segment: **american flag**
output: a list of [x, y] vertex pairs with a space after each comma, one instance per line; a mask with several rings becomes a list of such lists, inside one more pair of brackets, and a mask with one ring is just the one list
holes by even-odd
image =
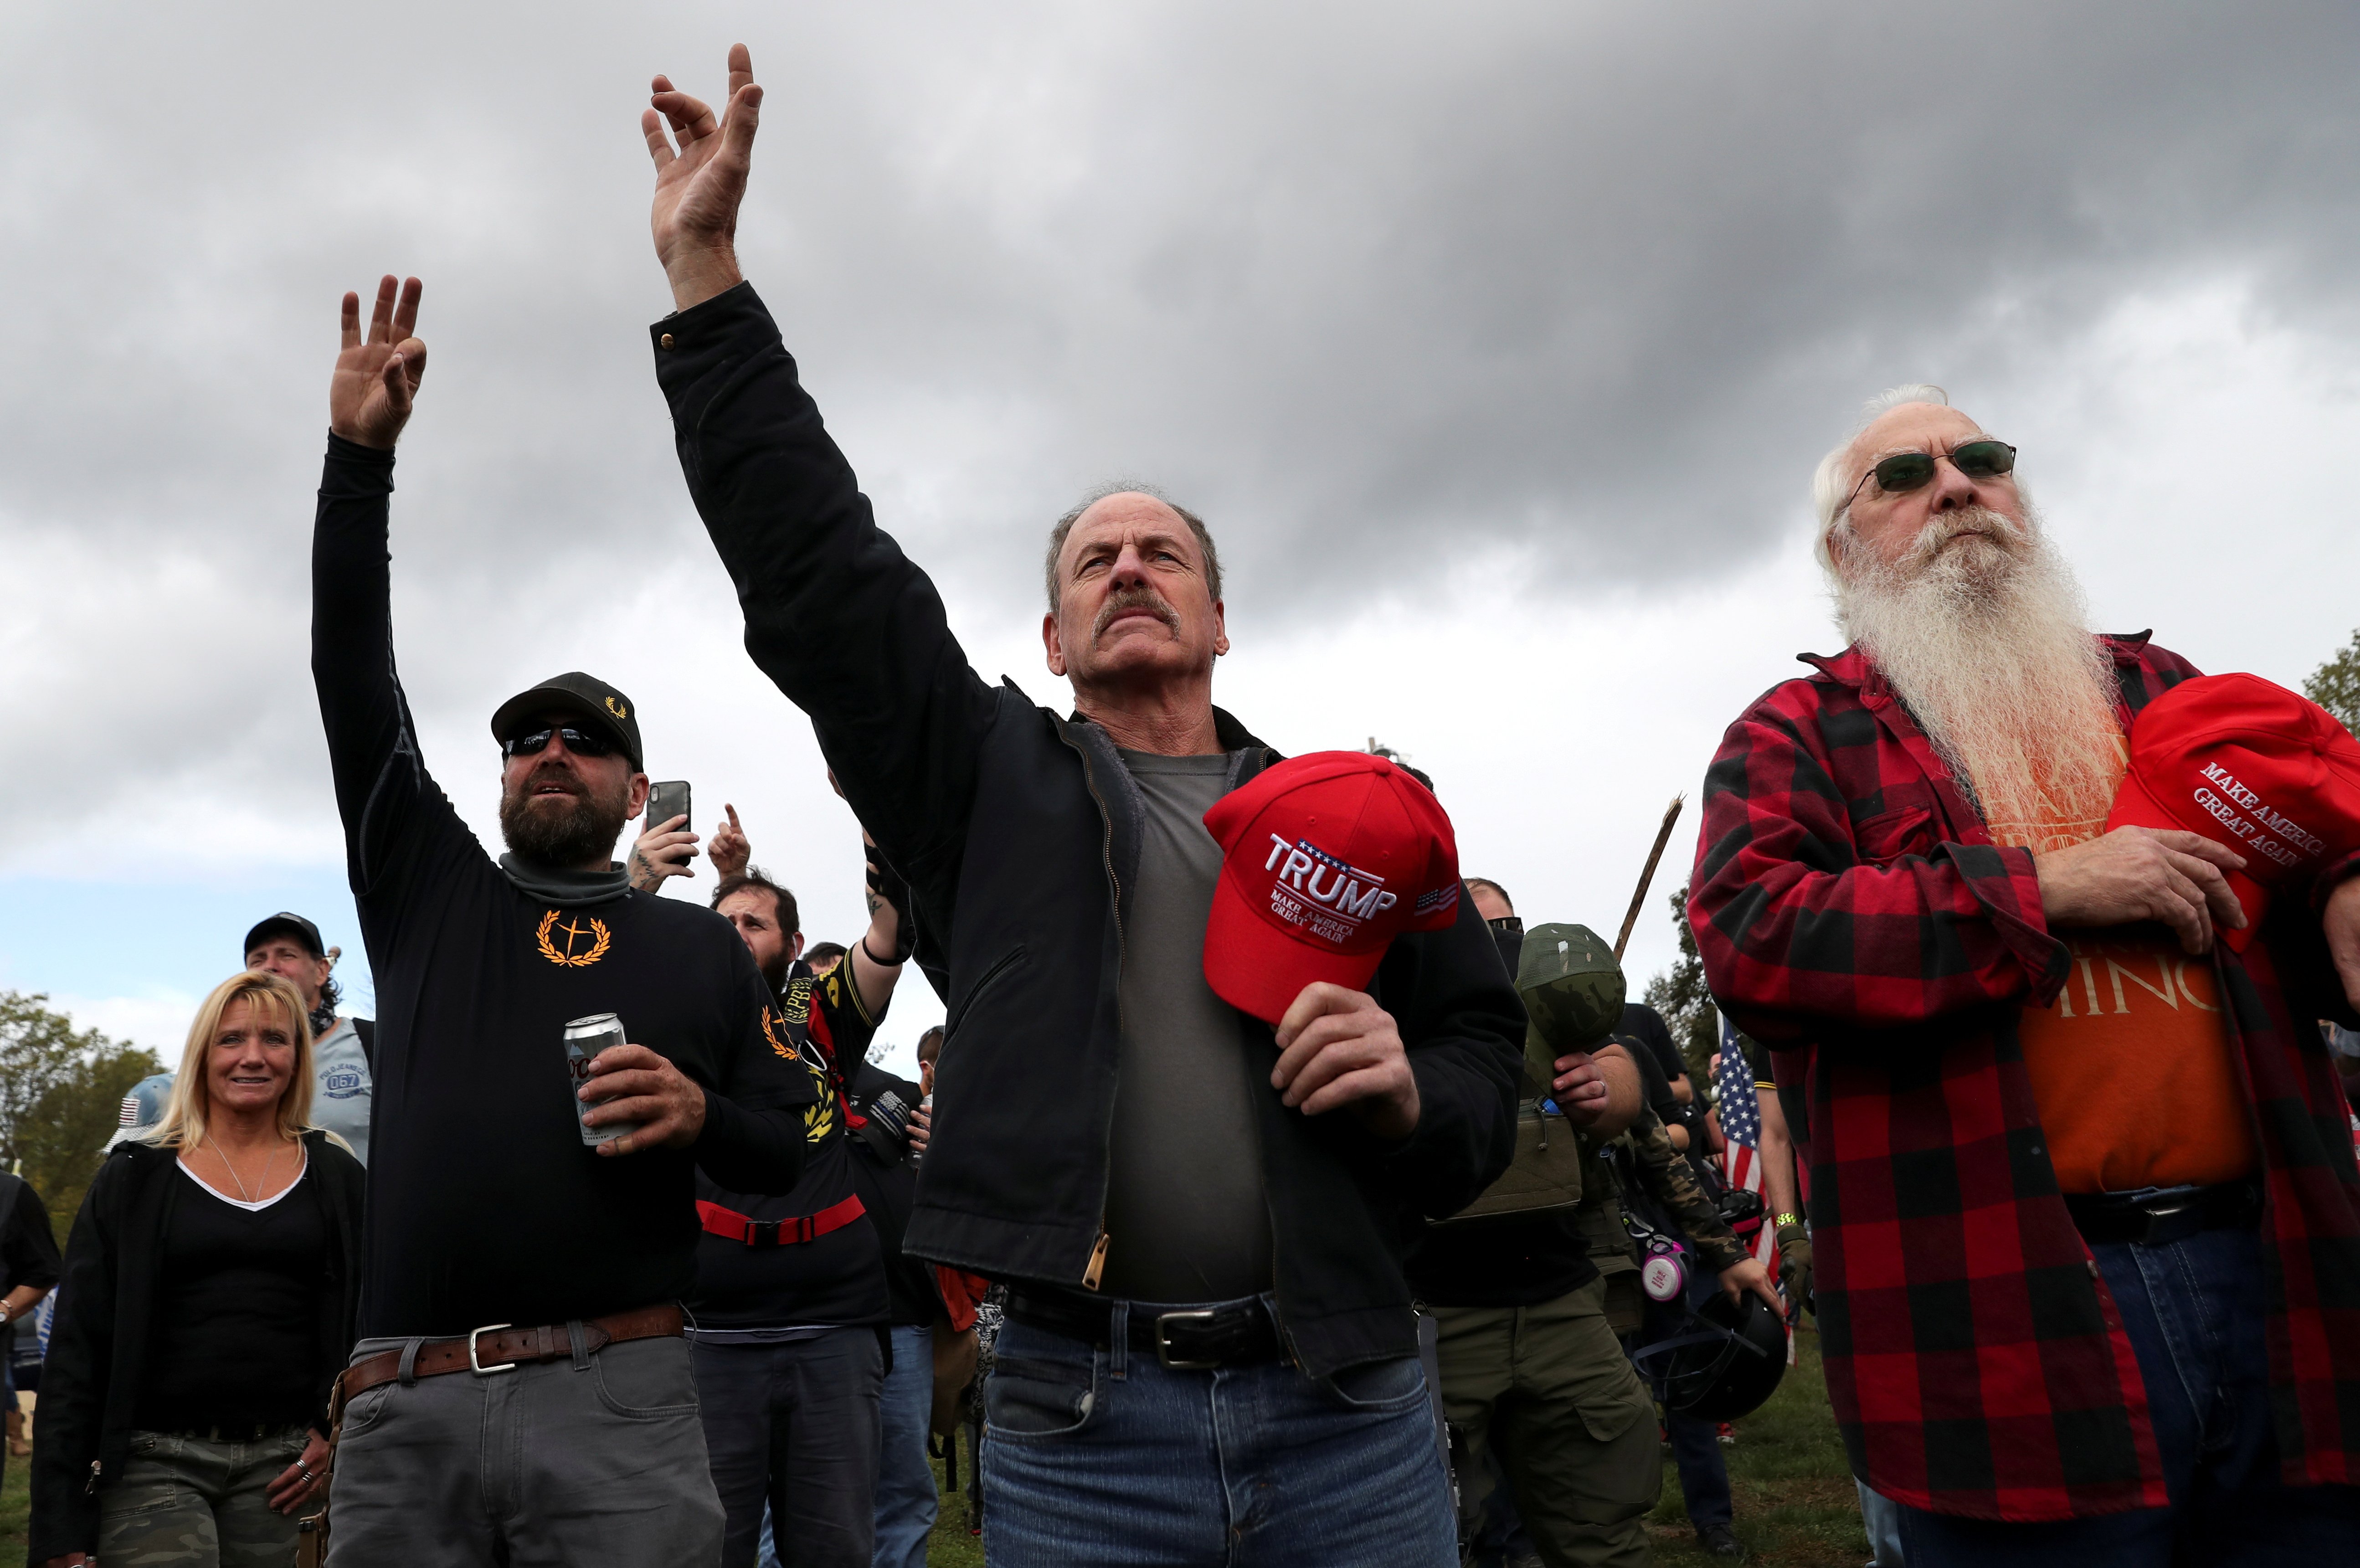
[[[1754, 1075], [1745, 1057], [1741, 1034], [1724, 1015], [1721, 1018], [1721, 1059], [1713, 1088], [1721, 1128], [1728, 1146], [1722, 1156], [1725, 1178], [1732, 1188], [1762, 1193], [1763, 1175], [1759, 1148], [1762, 1127]], [[1766, 1213], [1753, 1243], [1753, 1255], [1763, 1263], [1775, 1282], [1779, 1277], [1780, 1260], [1774, 1218]], [[1787, 1335], [1789, 1365], [1795, 1361], [1794, 1334], [1790, 1323]]]

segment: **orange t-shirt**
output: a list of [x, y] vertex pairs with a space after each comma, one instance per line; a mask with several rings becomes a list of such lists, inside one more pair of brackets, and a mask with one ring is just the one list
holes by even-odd
[[[2049, 1007], [2025, 1008], [2019, 1026], [2022, 1051], [2061, 1189], [2070, 1194], [2191, 1183], [2212, 1184], [2242, 1180], [2259, 1166], [2245, 1094], [2215, 985], [2211, 958], [2188, 956], [2166, 927], [2143, 923], [2125, 927], [2057, 931], [2073, 958], [2067, 985]], [[1994, 840], [2048, 852], [2094, 837], [2103, 823], [1994, 823]]]

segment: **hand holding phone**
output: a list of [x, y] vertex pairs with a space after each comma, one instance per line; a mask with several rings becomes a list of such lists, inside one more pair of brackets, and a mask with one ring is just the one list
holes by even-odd
[[661, 781], [650, 786], [643, 819], [643, 832], [634, 843], [628, 864], [630, 885], [639, 891], [655, 893], [666, 877], [692, 876], [688, 862], [696, 855], [697, 836], [690, 831], [690, 785], [685, 781]]

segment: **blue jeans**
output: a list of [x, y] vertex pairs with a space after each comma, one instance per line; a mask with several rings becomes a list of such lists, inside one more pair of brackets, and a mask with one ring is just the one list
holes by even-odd
[[1904, 1568], [1905, 1558], [1900, 1542], [1900, 1506], [1854, 1477], [1863, 1528], [1873, 1553], [1869, 1568]]
[[1292, 1568], [1456, 1568], [1456, 1529], [1424, 1376], [1415, 1356], [1351, 1367], [1320, 1381], [1283, 1362], [1180, 1372], [1128, 1347], [1119, 1323], [1106, 1349], [1012, 1321], [1002, 1329], [986, 1392], [987, 1427], [982, 1463], [990, 1509], [983, 1539], [989, 1568], [1109, 1568], [1155, 1565]]
[[928, 1538], [938, 1511], [938, 1490], [927, 1452], [934, 1388], [932, 1329], [926, 1325], [897, 1325], [891, 1330], [892, 1365], [885, 1381], [880, 1408], [881, 1454], [876, 1488], [876, 1533], [872, 1568], [925, 1568]]
[[1718, 1435], [1718, 1423], [1667, 1410], [1665, 1422], [1680, 1481], [1686, 1511], [1691, 1525], [1699, 1530], [1710, 1526], [1730, 1526], [1733, 1518], [1730, 1480]]
[[2191, 1562], [2211, 1565], [2360, 1563], [2360, 1486], [2289, 1486], [2281, 1484], [2269, 1400], [2263, 1269], [2256, 1233], [2234, 1227], [2204, 1231], [2161, 1247], [2111, 1242], [2092, 1249], [2122, 1315], [2144, 1382], [2171, 1506], [2064, 1521], [2015, 1524], [1961, 1519], [1899, 1506], [1901, 1547], [1909, 1568], [2007, 1562], [2012, 1567], [2123, 1568]]

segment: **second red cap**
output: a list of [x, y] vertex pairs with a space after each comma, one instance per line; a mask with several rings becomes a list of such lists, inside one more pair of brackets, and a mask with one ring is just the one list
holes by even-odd
[[2191, 831], [2223, 844], [2245, 858], [2245, 871], [2223, 873], [2247, 915], [2246, 929], [2221, 932], [2231, 947], [2242, 952], [2260, 925], [2271, 888], [2306, 877], [2360, 845], [2360, 746], [2333, 715], [2300, 695], [2255, 675], [2236, 673], [2190, 679], [2147, 703], [2130, 726], [2128, 769], [2105, 825], [2108, 831], [2125, 825]]
[[1203, 818], [1225, 855], [1204, 940], [1203, 968], [1210, 988], [1231, 1005], [1275, 1025], [1306, 985], [1323, 980], [1358, 990], [1368, 985], [1397, 933], [1446, 929], [1456, 920], [1460, 887], [1452, 824], [1430, 791], [1384, 757], [1356, 752], [1323, 752], [1282, 761], [1218, 802]]

